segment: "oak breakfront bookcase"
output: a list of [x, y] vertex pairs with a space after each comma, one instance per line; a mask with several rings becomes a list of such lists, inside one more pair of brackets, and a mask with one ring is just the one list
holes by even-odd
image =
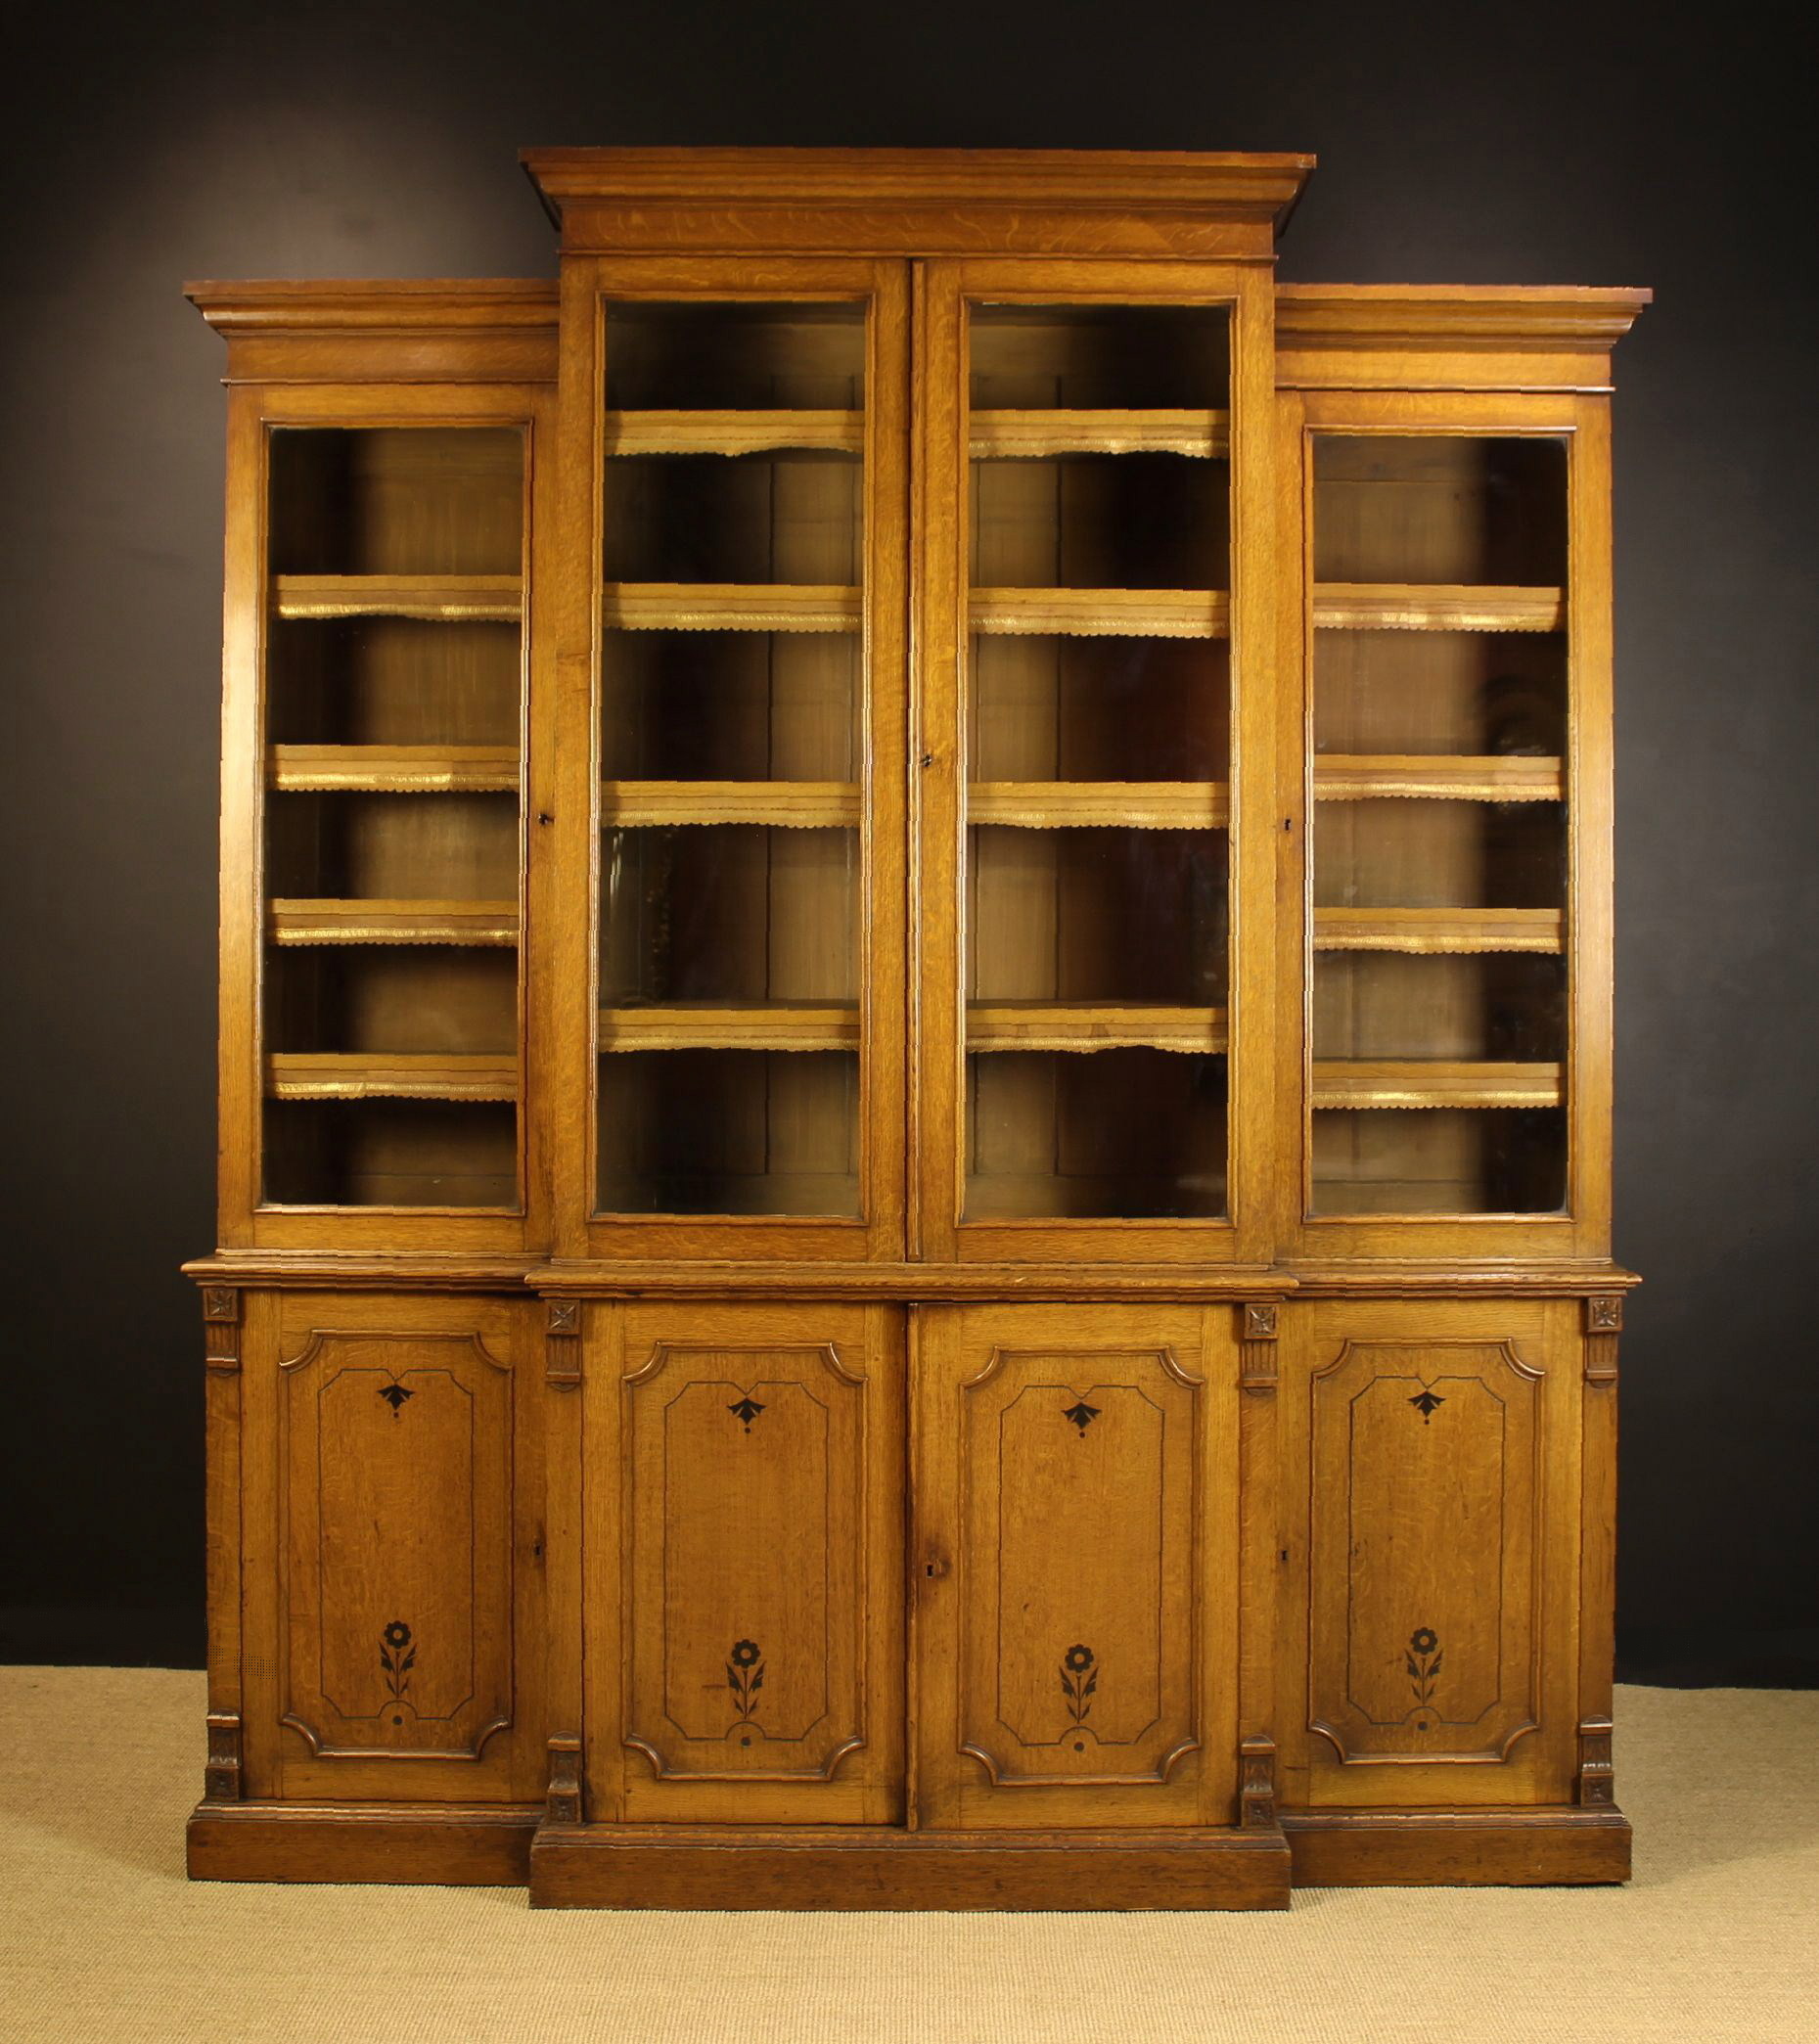
[[208, 1379], [209, 1719], [191, 1870], [221, 1878], [524, 1883], [539, 1903], [848, 1907], [1283, 1906], [1292, 1883], [1606, 1882], [1628, 1872], [1611, 1727], [1615, 1343], [1630, 1277], [1609, 1260], [1611, 823], [1610, 355], [1643, 291], [1276, 286], [1273, 242], [1312, 162], [1295, 156], [603, 149], [530, 152], [525, 163], [561, 232], [560, 283], [200, 284], [190, 294], [229, 345], [219, 1250], [199, 1263]]

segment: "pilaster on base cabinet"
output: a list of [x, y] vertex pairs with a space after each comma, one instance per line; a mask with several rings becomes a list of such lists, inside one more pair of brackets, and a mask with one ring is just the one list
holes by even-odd
[[1271, 265], [1311, 159], [1165, 152], [534, 150], [524, 161], [561, 235], [554, 280], [192, 286], [228, 351], [217, 1250], [199, 1262], [208, 1367], [209, 1716], [192, 1869], [225, 1878], [526, 1881], [536, 1903], [718, 1907], [1282, 1907], [1298, 1881], [1620, 1880], [1611, 1724], [1615, 1341], [1630, 1277], [1611, 1261], [1612, 351], [1649, 296], [1635, 290], [1277, 285]]
[[[524, 1367], [529, 1301], [482, 1296], [207, 1290], [212, 1385], [238, 1410], [220, 1412], [215, 1449], [237, 1451], [239, 1492], [209, 1530], [220, 1694], [212, 1710], [209, 1794], [191, 1824], [193, 1869], [244, 1878], [307, 1878], [311, 1833], [331, 1832], [358, 1865], [379, 1873], [392, 1862], [443, 1881], [519, 1879], [545, 1780], [541, 1670], [535, 1645], [545, 1631], [539, 1384]], [[347, 1878], [335, 1858], [317, 1878]]]
[[[1609, 1572], [1609, 1526], [1595, 1502], [1612, 1388], [1587, 1368], [1603, 1359], [1583, 1330], [1593, 1300], [1512, 1297], [1299, 1301], [1288, 1311], [1283, 1360], [1287, 1600], [1281, 1776], [1285, 1819], [1302, 1864], [1367, 1880], [1374, 1840], [1400, 1839], [1405, 1854], [1379, 1853], [1404, 1880], [1420, 1854], [1431, 1880], [1506, 1879], [1614, 1879], [1628, 1869], [1628, 1827], [1609, 1797], [1609, 1614], [1597, 1586]], [[1489, 1857], [1476, 1875], [1432, 1849], [1443, 1840], [1488, 1834]]]

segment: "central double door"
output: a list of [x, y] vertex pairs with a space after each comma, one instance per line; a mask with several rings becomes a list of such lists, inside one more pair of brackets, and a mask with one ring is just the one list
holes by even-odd
[[1237, 1822], [1240, 1348], [1231, 1305], [926, 1305], [688, 1301], [589, 1305], [584, 1396], [587, 1808], [605, 1821], [887, 1824], [957, 1828], [1224, 1825]]
[[555, 1133], [565, 1254], [767, 1259], [1263, 1260], [1271, 1078], [1264, 1068], [1275, 850], [1267, 567], [1273, 363], [1268, 274], [1216, 263], [568, 258], [565, 274], [563, 430], [590, 458], [566, 464], [558, 703], [560, 795], [548, 842], [556, 1097], [590, 1102]]

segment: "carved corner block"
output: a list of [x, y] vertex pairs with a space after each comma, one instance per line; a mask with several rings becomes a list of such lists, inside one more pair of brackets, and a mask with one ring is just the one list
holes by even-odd
[[242, 1799], [242, 1719], [238, 1713], [209, 1711], [205, 1717], [206, 1737], [204, 1800], [212, 1803], [236, 1802]]
[[1584, 1301], [1584, 1378], [1588, 1385], [1606, 1387], [1614, 1386], [1617, 1380], [1617, 1338], [1623, 1323], [1623, 1298], [1619, 1295], [1589, 1295]]
[[1610, 1718], [1587, 1718], [1578, 1725], [1578, 1764], [1575, 1780], [1575, 1800], [1580, 1806], [1613, 1807], [1615, 1802], [1613, 1749], [1614, 1726]]
[[1240, 1747], [1240, 1824], [1243, 1829], [1279, 1829], [1276, 1801], [1274, 1740], [1259, 1736], [1243, 1740]]
[[1241, 1388], [1248, 1392], [1274, 1393], [1278, 1381], [1277, 1345], [1279, 1334], [1280, 1304], [1276, 1301], [1249, 1301], [1243, 1306], [1241, 1321]]
[[553, 1389], [566, 1390], [577, 1388], [581, 1382], [580, 1337], [581, 1327], [581, 1302], [573, 1299], [550, 1299], [546, 1302], [546, 1382]]
[[241, 1366], [240, 1327], [242, 1295], [237, 1287], [205, 1286], [201, 1292], [205, 1324], [205, 1362], [207, 1370], [226, 1373], [237, 1372]]
[[547, 1746], [549, 1764], [545, 1821], [552, 1825], [578, 1825], [584, 1822], [584, 1798], [582, 1785], [582, 1743], [578, 1736], [559, 1735], [549, 1739]]

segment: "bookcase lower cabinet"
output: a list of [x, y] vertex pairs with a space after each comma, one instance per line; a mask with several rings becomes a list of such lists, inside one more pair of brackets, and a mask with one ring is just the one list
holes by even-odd
[[1610, 1802], [1609, 1520], [1598, 1504], [1608, 1474], [1611, 1385], [1603, 1380], [1604, 1341], [1583, 1331], [1611, 1301], [1505, 1296], [1492, 1299], [1335, 1299], [1297, 1301], [1286, 1310], [1282, 1344], [1287, 1603], [1280, 1764], [1284, 1810], [1299, 1882], [1621, 1880], [1629, 1868], [1629, 1826]]
[[578, 1511], [552, 1515], [579, 1525], [584, 1588], [584, 1820], [545, 1824], [532, 1850], [532, 1898], [540, 1902], [720, 1906], [1282, 1906], [1290, 1860], [1279, 1829], [1239, 1823], [1237, 1658], [1239, 1559], [1238, 1344], [1232, 1307], [784, 1303], [690, 1299], [573, 1304], [582, 1349]]
[[206, 1289], [216, 1479], [237, 1469], [233, 1495], [218, 1480], [211, 1498], [210, 1561], [215, 1582], [208, 1794], [190, 1825], [192, 1871], [234, 1878], [334, 1879], [382, 1878], [392, 1867], [417, 1880], [520, 1881], [544, 1784], [540, 1650], [545, 1628], [540, 1416], [526, 1405], [542, 1386], [523, 1366], [532, 1301], [477, 1295]]

